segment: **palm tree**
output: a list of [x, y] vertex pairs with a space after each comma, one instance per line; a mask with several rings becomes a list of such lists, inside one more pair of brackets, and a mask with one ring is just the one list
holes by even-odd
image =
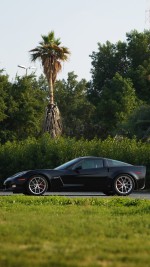
[[31, 60], [33, 61], [37, 61], [35, 60], [40, 59], [42, 63], [44, 73], [47, 79], [49, 86], [49, 99], [50, 97], [49, 103], [47, 107], [46, 112], [44, 126], [44, 132], [49, 132], [53, 138], [57, 137], [58, 136], [62, 133], [62, 128], [59, 110], [57, 106], [55, 105], [54, 100], [54, 84], [56, 80], [58, 72], [61, 70], [62, 66], [61, 67], [61, 62], [63, 62], [67, 60], [70, 53], [68, 49], [68, 48], [61, 46], [61, 42], [59, 38], [57, 40], [55, 37], [54, 31], [52, 31], [46, 36], [47, 35], [42, 35], [42, 40], [39, 44], [35, 49], [30, 50], [31, 56]]

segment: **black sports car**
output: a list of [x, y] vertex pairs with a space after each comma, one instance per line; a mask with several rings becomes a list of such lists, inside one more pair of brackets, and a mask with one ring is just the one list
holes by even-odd
[[130, 164], [115, 160], [105, 158], [95, 157], [79, 157], [81, 158], [76, 158], [54, 169], [43, 169], [31, 170], [20, 172], [6, 179], [4, 183], [5, 189], [11, 189], [15, 193], [22, 193], [28, 195], [43, 195], [47, 191], [86, 191], [94, 191], [94, 190], [102, 192], [107, 195], [114, 195], [116, 194], [122, 196], [128, 195], [134, 190], [143, 189], [145, 185], [146, 166], [134, 166]]

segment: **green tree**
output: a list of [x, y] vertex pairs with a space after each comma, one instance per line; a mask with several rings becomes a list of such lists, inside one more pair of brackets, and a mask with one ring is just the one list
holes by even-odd
[[136, 90], [136, 93], [139, 98], [145, 101], [150, 104], [150, 44], [150, 31], [145, 30], [145, 31], [140, 33], [135, 30], [130, 32], [132, 33], [127, 33], [127, 55], [130, 62], [130, 67], [128, 71], [128, 77], [133, 80], [132, 81]]
[[137, 96], [142, 100], [150, 104], [150, 41], [150, 31], [145, 31], [141, 33], [134, 30], [126, 34], [127, 39], [125, 43], [120, 41], [115, 44], [113, 44], [108, 41], [103, 45], [98, 42], [98, 51], [92, 53], [91, 57], [92, 61], [92, 67], [91, 71], [92, 75], [92, 80], [90, 84], [89, 91], [89, 97], [92, 102], [97, 105], [102, 92], [102, 88], [105, 84], [106, 80], [111, 80], [115, 76], [116, 72], [120, 74], [123, 78], [129, 78], [132, 80]]
[[63, 133], [68, 136], [73, 136], [79, 138], [83, 137], [89, 139], [94, 137], [95, 133], [93, 130], [93, 120], [95, 111], [95, 107], [88, 101], [87, 96], [87, 82], [84, 78], [80, 81], [77, 80], [77, 75], [74, 74], [74, 72], [70, 72], [66, 81], [64, 80], [60, 80], [56, 82], [55, 87], [55, 98], [57, 99], [63, 119]]
[[0, 122], [2, 122], [5, 118], [6, 120], [7, 115], [6, 114], [7, 105], [6, 104], [6, 99], [8, 98], [7, 89], [8, 88], [10, 87], [10, 84], [8, 80], [8, 76], [3, 74], [3, 70], [0, 70]]
[[[96, 119], [101, 128], [107, 134], [112, 134], [114, 128], [118, 131], [121, 126], [121, 121], [127, 120], [127, 118], [137, 106], [139, 106], [143, 103], [150, 105], [150, 35], [150, 31], [145, 31], [140, 33], [135, 30], [126, 34], [127, 39], [124, 43], [120, 41], [115, 44], [113, 44], [108, 41], [103, 45], [98, 42], [98, 51], [92, 53], [91, 57], [92, 61], [92, 67], [91, 71], [92, 75], [92, 79], [89, 84], [88, 89], [88, 100], [95, 105], [97, 113]], [[114, 77], [116, 80], [116, 73], [122, 77], [124, 85], [121, 82], [119, 76], [116, 84]], [[115, 91], [117, 90], [118, 94], [120, 89], [120, 95], [117, 100]]]
[[43, 114], [47, 103], [46, 98], [46, 94], [38, 87], [38, 83], [33, 76], [25, 76], [21, 78], [17, 76], [15, 82], [9, 86], [9, 83], [5, 88], [5, 94], [8, 96], [5, 99], [5, 103], [6, 107], [5, 112], [5, 117], [0, 124], [0, 137], [2, 143], [8, 140], [21, 140], [26, 138], [29, 136], [37, 136], [40, 134], [43, 121]]
[[137, 99], [133, 85], [130, 79], [123, 78], [120, 74], [116, 73], [116, 74], [113, 79], [107, 81], [102, 89], [101, 97], [97, 106], [97, 115], [98, 121], [102, 128], [104, 132], [104, 136], [105, 138], [108, 134], [117, 133], [120, 131], [120, 126], [122, 122], [126, 121], [128, 117], [133, 111], [137, 106], [139, 101]]
[[150, 41], [150, 31], [146, 30], [143, 31], [145, 32], [140, 32], [140, 33], [136, 30], [134, 30], [129, 33], [126, 34], [127, 40], [127, 55], [130, 62], [132, 68], [135, 69], [140, 65], [142, 65], [145, 61], [149, 60], [150, 56], [150, 49], [149, 45]]
[[128, 119], [122, 126], [124, 130], [124, 131], [128, 137], [136, 136], [138, 139], [142, 139], [147, 141], [149, 140], [150, 142], [150, 106], [148, 105], [141, 105], [141, 106], [134, 110], [134, 112], [130, 115]]
[[48, 104], [45, 118], [44, 131], [48, 131], [51, 135], [53, 137], [55, 137], [61, 134], [62, 129], [60, 120], [60, 116], [58, 108], [54, 103], [54, 85], [58, 73], [61, 69], [61, 62], [63, 62], [67, 60], [70, 53], [68, 49], [68, 48], [59, 45], [61, 45], [60, 39], [56, 39], [53, 31], [51, 31], [47, 36], [43, 35], [42, 36], [42, 40], [36, 48], [30, 51], [31, 55], [31, 60], [36, 62], [37, 58], [41, 60], [43, 66], [43, 70], [48, 82], [49, 86], [49, 99], [50, 97], [49, 104]]
[[115, 76], [116, 72], [120, 74], [121, 76], [125, 77], [130, 64], [127, 58], [127, 44], [124, 42], [119, 41], [118, 43], [114, 44], [113, 44], [108, 41], [107, 40], [106, 44], [101, 45], [103, 44], [98, 43], [98, 52], [93, 52], [91, 56], [90, 56], [92, 60], [92, 67], [91, 71], [92, 75], [92, 81], [90, 84], [88, 92], [89, 96], [89, 99], [96, 105], [99, 100], [101, 96], [102, 89], [105, 84], [106, 81], [110, 80]]

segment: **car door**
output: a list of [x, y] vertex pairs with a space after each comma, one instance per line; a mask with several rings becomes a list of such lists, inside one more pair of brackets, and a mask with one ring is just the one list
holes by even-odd
[[79, 167], [81, 166], [76, 166], [76, 167], [78, 170], [78, 176], [82, 182], [83, 186], [87, 188], [96, 188], [100, 189], [105, 188], [105, 187], [107, 183], [108, 172], [108, 168], [104, 166], [104, 162], [103, 159], [99, 159], [93, 158], [94, 159], [89, 158], [91, 159], [85, 159], [82, 161], [81, 168]]
[[104, 161], [103, 159], [91, 158], [85, 158], [80, 161], [76, 164], [70, 169], [64, 171], [64, 175], [62, 172], [61, 174], [61, 178], [63, 185], [64, 188], [76, 189], [79, 190], [84, 188], [91, 189], [91, 190], [98, 187], [99, 190], [105, 187], [107, 180], [108, 172], [108, 168], [104, 166]]
[[80, 176], [79, 170], [77, 169], [70, 169], [62, 171], [61, 172], [61, 181], [64, 189], [73, 190], [78, 190], [82, 189], [84, 185], [82, 180]]
[[61, 176], [61, 180], [64, 188], [71, 188], [69, 189], [75, 188], [73, 189], [77, 188], [78, 191], [81, 187], [81, 189], [86, 186], [87, 186], [90, 181], [90, 180], [88, 181], [89, 178], [93, 176], [94, 170], [93, 171], [94, 164], [93, 166], [94, 161], [93, 160], [91, 161], [88, 159], [87, 161], [83, 159], [80, 160], [70, 168], [66, 170], [62, 170]]

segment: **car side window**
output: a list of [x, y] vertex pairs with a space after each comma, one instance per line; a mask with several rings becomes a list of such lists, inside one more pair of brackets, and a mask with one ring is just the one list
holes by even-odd
[[123, 166], [132, 165], [124, 162], [123, 162], [115, 160], [108, 159], [107, 162], [108, 160], [108, 166], [110, 167], [114, 167], [117, 166], [115, 167], [119, 166]]
[[82, 169], [91, 169], [95, 168], [94, 160], [89, 159], [85, 159], [83, 160]]
[[78, 168], [78, 170], [82, 169], [83, 160], [75, 164], [72, 168], [72, 170], [77, 170]]
[[101, 159], [97, 159], [93, 160], [95, 161], [95, 168], [101, 168], [105, 165], [103, 165], [103, 160]]
[[83, 159], [83, 160], [75, 165], [73, 169], [89, 169], [102, 168], [103, 166], [103, 160], [101, 159]]

